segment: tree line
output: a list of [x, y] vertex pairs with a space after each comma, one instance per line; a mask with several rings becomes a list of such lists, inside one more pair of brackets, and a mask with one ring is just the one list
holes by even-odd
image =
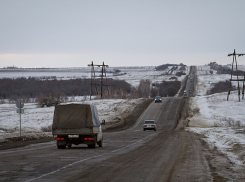
[[[230, 87], [230, 81], [226, 80], [227, 81], [220, 81], [217, 83], [212, 84], [211, 86], [212, 86], [210, 90], [207, 91], [207, 95], [216, 94], [214, 93], [228, 92], [228, 88]], [[237, 89], [236, 86], [232, 85], [230, 89], [232, 91]]]
[[[55, 80], [57, 79], [49, 80], [42, 80], [35, 78], [30, 77], [28, 78], [19, 78], [15, 79], [7, 78], [0, 79], [0, 98], [2, 99], [27, 98], [35, 98], [40, 95], [54, 93], [61, 93], [67, 96], [74, 96], [89, 95], [91, 86], [91, 79], [85, 79], [77, 78], [79, 79], [61, 80]], [[119, 80], [107, 79], [107, 84], [110, 85], [111, 89], [117, 90], [124, 89], [127, 93], [130, 92], [131, 85], [123, 80]], [[99, 79], [98, 82], [99, 84]], [[96, 93], [91, 93], [94, 94]]]
[[[0, 79], [0, 100], [7, 99], [14, 101], [20, 99], [25, 100], [23, 101], [28, 102], [34, 98], [40, 107], [56, 105], [60, 103], [65, 101], [68, 96], [81, 96], [90, 95], [91, 85], [91, 79], [83, 78], [72, 79], [66, 80], [59, 80], [55, 79], [51, 80], [42, 80], [32, 77], [27, 78], [16, 78], [18, 79], [4, 78]], [[145, 98], [154, 97], [158, 95], [165, 96], [174, 96], [178, 91], [181, 85], [181, 81], [163, 81], [157, 84], [152, 84], [150, 80], [146, 79], [140, 80], [139, 86], [135, 87], [131, 85], [124, 80], [107, 79], [108, 90], [107, 91], [107, 87], [103, 87], [103, 98], [118, 98], [122, 99], [131, 98]], [[92, 95], [96, 95], [95, 86], [92, 90]], [[101, 90], [100, 86], [97, 85], [98, 94], [100, 94]], [[95, 81], [99, 84], [100, 80], [99, 79]]]
[[155, 96], [159, 95], [163, 97], [172, 97], [176, 95], [181, 87], [181, 82], [179, 81], [163, 81], [160, 83], [156, 84], [156, 83], [152, 85], [154, 86], [156, 86], [151, 89], [151, 95], [155, 97]]

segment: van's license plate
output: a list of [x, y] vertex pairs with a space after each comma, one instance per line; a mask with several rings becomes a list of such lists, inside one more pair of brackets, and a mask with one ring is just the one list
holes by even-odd
[[79, 138], [79, 135], [68, 135], [68, 138]]

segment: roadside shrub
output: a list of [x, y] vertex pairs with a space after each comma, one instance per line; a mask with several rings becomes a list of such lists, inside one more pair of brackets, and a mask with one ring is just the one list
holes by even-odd
[[52, 132], [52, 125], [47, 125], [49, 126], [45, 126], [41, 127], [41, 131], [46, 132]]
[[218, 124], [218, 122], [214, 123], [214, 127], [224, 127], [224, 126], [228, 127], [239, 128], [244, 127], [240, 120], [236, 120], [232, 118], [223, 117], [223, 118], [218, 119], [220, 120]]
[[238, 127], [238, 128], [242, 127], [241, 121], [239, 120], [234, 121], [236, 120], [232, 118], [228, 118], [224, 117], [225, 118], [221, 118], [220, 121], [223, 122], [221, 121], [225, 122], [226, 126], [231, 127]]
[[159, 86], [159, 95], [165, 97], [169, 96], [171, 97], [175, 95], [176, 95], [179, 90], [181, 86], [181, 82], [179, 81], [170, 81], [172, 82], [163, 81]]
[[221, 125], [219, 123], [215, 122], [214, 123], [214, 127], [219, 127]]
[[153, 88], [152, 87], [150, 93], [151, 97], [155, 97], [155, 96], [159, 95], [163, 97], [169, 97], [167, 96], [171, 97], [175, 96], [178, 92], [181, 86], [181, 82], [179, 81], [163, 81], [160, 83], [156, 83], [152, 84]]
[[50, 93], [39, 95], [37, 99], [36, 98], [37, 104], [39, 107], [43, 107], [47, 106], [45, 107], [55, 106], [61, 103], [66, 101], [67, 99], [64, 95], [64, 94], [60, 92], [55, 92], [57, 93]]
[[[207, 91], [207, 95], [210, 95], [216, 93], [227, 92], [230, 85], [230, 83], [227, 79], [227, 81], [221, 81], [212, 85], [214, 86], [209, 90]], [[236, 90], [236, 88], [237, 87], [233, 86], [231, 87], [231, 91]]]
[[196, 107], [192, 109], [192, 111], [194, 115], [199, 114], [200, 114], [200, 108]]
[[238, 143], [234, 143], [232, 147], [233, 151], [236, 153], [242, 152], [243, 151], [243, 147], [242, 144]]

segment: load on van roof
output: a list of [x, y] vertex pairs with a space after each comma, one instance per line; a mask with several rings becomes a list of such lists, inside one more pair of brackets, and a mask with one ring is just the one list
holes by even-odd
[[69, 129], [76, 128], [91, 128], [94, 126], [100, 126], [100, 123], [96, 106], [88, 104], [67, 104], [65, 105], [57, 105], [55, 108], [53, 122], [53, 128], [61, 128], [59, 129], [66, 128], [71, 128]]

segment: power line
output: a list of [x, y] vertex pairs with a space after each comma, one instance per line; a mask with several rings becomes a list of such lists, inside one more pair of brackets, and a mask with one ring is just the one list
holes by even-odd
[[[239, 56], [244, 56], [245, 54], [237, 53], [236, 52], [234, 48], [234, 52], [227, 55], [229, 56], [233, 56], [232, 66], [231, 75], [230, 83], [228, 91], [227, 100], [228, 101], [230, 93], [231, 86], [231, 82], [233, 81], [237, 81], [238, 85], [238, 93], [239, 103], [240, 101], [240, 92], [239, 81], [243, 81], [242, 95], [242, 99], [244, 99], [244, 89], [245, 75], [245, 71], [244, 73], [243, 71], [244, 75], [243, 79], [238, 79], [238, 75], [237, 62], [236, 56], [241, 57]], [[233, 79], [232, 77], [233, 73], [234, 69], [233, 71], [233, 67], [234, 63], [235, 65], [236, 70], [235, 70], [237, 74], [237, 79]]]
[[[109, 95], [109, 85], [107, 85], [106, 71], [106, 67], [110, 67], [109, 66], [104, 64], [104, 61], [102, 65], [97, 65], [93, 64], [93, 60], [92, 63], [87, 66], [91, 66], [91, 84], [90, 97], [90, 101], [91, 99], [93, 87], [94, 89], [95, 87], [96, 95], [98, 95], [97, 85], [98, 86], [100, 87], [100, 93], [102, 99], [103, 96], [103, 87], [107, 87], [108, 93]], [[101, 74], [100, 76], [96, 76], [94, 67], [96, 66], [97, 67], [101, 67]], [[96, 81], [96, 77], [100, 77], [100, 83], [98, 83], [98, 78]], [[104, 83], [104, 79], [105, 77], [105, 81]]]

